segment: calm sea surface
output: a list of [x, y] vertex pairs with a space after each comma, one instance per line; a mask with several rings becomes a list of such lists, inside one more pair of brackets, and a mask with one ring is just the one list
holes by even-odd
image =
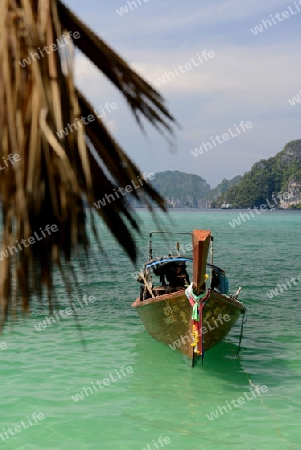
[[[155, 450], [163, 448], [169, 450], [276, 450], [301, 449], [301, 282], [288, 282], [291, 278], [301, 276], [301, 214], [297, 212], [264, 212], [234, 228], [228, 224], [243, 211], [172, 211], [169, 216], [157, 215], [157, 226], [146, 211], [139, 212], [143, 233], [138, 238], [141, 253], [134, 267], [100, 222], [99, 226], [109, 261], [104, 260], [94, 244], [91, 249], [90, 260], [86, 272], [79, 268], [80, 257], [74, 262], [82, 294], [72, 299], [77, 310], [85, 345], [72, 316], [67, 311], [68, 303], [58, 276], [56, 286], [60, 298], [55, 325], [50, 318], [41, 331], [36, 331], [47, 316], [47, 307], [34, 305], [28, 320], [21, 319], [12, 327], [7, 327], [0, 339], [1, 381], [1, 407], [0, 448], [16, 450]], [[215, 263], [226, 269], [232, 294], [242, 285], [240, 299], [248, 309], [248, 321], [245, 326], [241, 355], [235, 358], [241, 323], [236, 324], [227, 339], [205, 355], [205, 364], [192, 369], [186, 365], [181, 355], [151, 338], [144, 329], [131, 305], [138, 295], [139, 285], [131, 275], [141, 266], [147, 256], [147, 234], [160, 226], [163, 230], [190, 231], [195, 228], [211, 229], [215, 239]], [[164, 254], [174, 246], [177, 239], [173, 237], [169, 242], [158, 241], [158, 253]], [[271, 299], [266, 294], [279, 283], [285, 284], [280, 293]], [[94, 296], [96, 301], [84, 300], [82, 295]], [[190, 243], [187, 236], [179, 242]]]

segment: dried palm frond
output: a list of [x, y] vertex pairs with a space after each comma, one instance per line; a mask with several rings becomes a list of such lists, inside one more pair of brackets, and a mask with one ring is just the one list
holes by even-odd
[[[128, 185], [142, 175], [134, 163], [129, 159], [98, 118], [87, 125], [80, 124], [79, 119], [93, 113], [93, 108], [85, 97], [74, 85], [73, 62], [73, 47], [70, 41], [57, 51], [50, 51], [54, 45], [67, 41], [68, 32], [78, 32], [81, 37], [73, 42], [115, 85], [125, 97], [140, 125], [140, 116], [145, 116], [156, 128], [170, 132], [173, 119], [163, 104], [161, 96], [137, 74], [109, 47], [87, 27], [60, 0], [0, 0], [0, 159], [1, 163], [0, 174], [0, 191], [3, 222], [2, 246], [0, 256], [0, 302], [2, 309], [2, 325], [7, 317], [11, 304], [27, 312], [30, 299], [34, 294], [40, 299], [43, 292], [47, 292], [51, 307], [51, 292], [53, 288], [53, 274], [56, 266], [63, 272], [64, 261], [70, 264], [72, 254], [79, 249], [88, 249], [89, 243], [86, 227], [88, 210], [84, 206], [85, 201], [95, 210], [92, 204], [119, 187]], [[101, 217], [131, 258], [135, 259], [136, 251], [131, 229], [138, 230], [139, 226], [133, 214], [129, 210], [125, 198], [121, 197], [97, 210]], [[145, 181], [143, 187], [129, 194], [146, 203], [150, 208], [153, 202], [164, 209], [163, 199]], [[60, 138], [57, 133], [69, 124], [78, 124], [74, 131]], [[57, 225], [58, 231], [45, 232], [46, 225]], [[41, 238], [30, 245], [29, 238], [37, 235]], [[96, 153], [103, 164], [98, 163], [92, 153]], [[12, 301], [12, 292], [16, 290], [16, 300]]]

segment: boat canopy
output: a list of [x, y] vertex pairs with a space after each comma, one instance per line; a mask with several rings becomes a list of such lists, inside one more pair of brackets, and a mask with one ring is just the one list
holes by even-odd
[[145, 269], [150, 269], [148, 268], [154, 267], [158, 265], [166, 264], [176, 262], [192, 262], [193, 260], [192, 258], [180, 257], [166, 257], [168, 258], [163, 258], [151, 261], [145, 264]]
[[[165, 257], [153, 260], [150, 261], [145, 264], [145, 269], [150, 269], [151, 267], [154, 268], [159, 265], [163, 265], [171, 263], [184, 262], [193, 262], [193, 260], [194, 259], [186, 257], [181, 256], [177, 257]], [[217, 272], [224, 272], [224, 270], [217, 266], [208, 262], [207, 261], [206, 266], [209, 267]]]

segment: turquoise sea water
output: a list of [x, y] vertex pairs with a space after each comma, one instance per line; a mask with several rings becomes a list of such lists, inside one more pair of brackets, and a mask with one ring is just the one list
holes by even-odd
[[[91, 258], [86, 274], [77, 269], [82, 294], [95, 297], [95, 302], [74, 298], [85, 342], [84, 346], [73, 317], [60, 318], [39, 332], [35, 327], [47, 316], [47, 310], [40, 306], [33, 306], [30, 318], [25, 321], [21, 319], [12, 327], [7, 327], [0, 339], [1, 378], [1, 407], [0, 448], [16, 450], [143, 450], [155, 450], [163, 448], [169, 450], [276, 450], [301, 449], [301, 336], [301, 282], [289, 287], [286, 280], [301, 275], [301, 214], [297, 212], [265, 212], [232, 229], [229, 223], [242, 211], [173, 211], [168, 218], [160, 214], [158, 223], [162, 229], [190, 231], [194, 228], [211, 229], [215, 238], [215, 263], [227, 270], [231, 294], [242, 285], [240, 299], [248, 309], [248, 321], [244, 329], [243, 347], [239, 358], [235, 357], [240, 329], [238, 322], [226, 340], [206, 354], [204, 368], [200, 365], [193, 369], [186, 365], [181, 355], [151, 338], [144, 329], [131, 305], [138, 294], [139, 286], [131, 275], [140, 267], [147, 255], [147, 234], [156, 227], [147, 211], [140, 211], [143, 234], [138, 238], [140, 253], [136, 266], [131, 264], [103, 226], [99, 224], [109, 260], [104, 262], [94, 245], [91, 250]], [[286, 284], [287, 290], [270, 299], [266, 294], [279, 283]], [[65, 312], [69, 302], [61, 295], [61, 310]], [[251, 393], [255, 386], [266, 386], [259, 395]], [[57, 284], [58, 293], [62, 294], [62, 286], [58, 277]], [[246, 398], [244, 404], [238, 405], [237, 400], [240, 396]], [[41, 414], [37, 420], [31, 418], [34, 413]], [[83, 399], [73, 400], [77, 392]], [[210, 416], [214, 410], [218, 417]]]

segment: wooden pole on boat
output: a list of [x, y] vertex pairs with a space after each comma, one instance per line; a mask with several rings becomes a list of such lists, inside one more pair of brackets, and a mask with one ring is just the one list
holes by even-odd
[[152, 233], [150, 233], [149, 236], [149, 241], [148, 250], [149, 254], [148, 258], [149, 256], [149, 262], [152, 258]]
[[211, 234], [209, 230], [193, 230], [192, 236], [193, 252], [193, 281], [196, 285], [196, 294], [199, 295], [204, 289], [205, 283], [206, 265], [208, 254], [211, 237]]
[[213, 241], [214, 239], [212, 235], [211, 234], [210, 249], [210, 265], [211, 263], [210, 272], [210, 287], [211, 285], [213, 274], [212, 263], [213, 265]]

